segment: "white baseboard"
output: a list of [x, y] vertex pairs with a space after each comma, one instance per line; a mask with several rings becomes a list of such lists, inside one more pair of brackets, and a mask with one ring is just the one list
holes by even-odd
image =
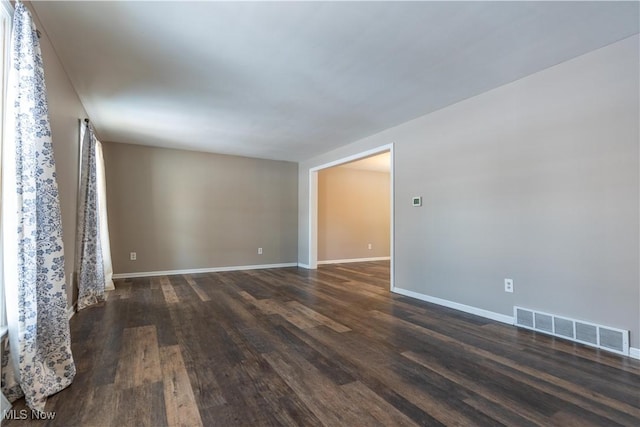
[[238, 266], [218, 267], [180, 270], [154, 271], [146, 272], [123, 273], [113, 274], [113, 279], [119, 279], [134, 278], [155, 276], [170, 275], [193, 274], [220, 272], [245, 270], [268, 269], [290, 267], [295, 267], [299, 265], [296, 263], [282, 263], [278, 264], [252, 265]]
[[332, 264], [351, 263], [363, 262], [378, 261], [386, 261], [390, 260], [390, 256], [384, 257], [373, 257], [365, 258], [349, 259], [327, 260], [317, 262], [318, 265]]
[[[513, 325], [515, 321], [514, 317], [462, 304], [422, 294], [412, 291], [395, 287], [392, 292], [424, 301], [447, 307], [493, 320], [503, 323]], [[629, 357], [640, 360], [640, 348], [629, 347]]]
[[298, 263], [297, 266], [309, 270], [311, 269], [310, 265], [301, 263]]
[[392, 292], [418, 299], [424, 301], [447, 307], [493, 320], [512, 325], [514, 324], [514, 320], [513, 316], [506, 315], [466, 305], [443, 299], [422, 294], [416, 292], [395, 287]]

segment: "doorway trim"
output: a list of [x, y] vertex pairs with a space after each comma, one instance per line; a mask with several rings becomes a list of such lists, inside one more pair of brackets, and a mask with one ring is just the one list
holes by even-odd
[[362, 152], [310, 168], [309, 171], [309, 244], [309, 269], [318, 269], [318, 263], [318, 171], [351, 162], [385, 152], [390, 152], [390, 257], [390, 291], [394, 292], [395, 284], [395, 263], [394, 242], [395, 238], [394, 225], [394, 146], [395, 144], [391, 143]]

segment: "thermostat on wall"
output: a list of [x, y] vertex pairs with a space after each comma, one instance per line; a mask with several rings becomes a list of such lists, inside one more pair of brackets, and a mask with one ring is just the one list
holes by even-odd
[[418, 207], [422, 206], [422, 197], [413, 197], [412, 200], [412, 206], [417, 207]]

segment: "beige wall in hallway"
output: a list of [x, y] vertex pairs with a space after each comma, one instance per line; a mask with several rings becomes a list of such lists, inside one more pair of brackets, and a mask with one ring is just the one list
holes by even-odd
[[[287, 263], [295, 263], [297, 254], [297, 163], [286, 162], [114, 143], [104, 143], [109, 221], [114, 274]], [[130, 251], [138, 253], [136, 262], [129, 259]], [[259, 247], [263, 248], [263, 255], [257, 253]]]
[[[343, 166], [318, 171], [318, 261], [367, 258], [376, 257], [388, 257], [390, 253], [390, 173], [353, 169]], [[372, 244], [372, 249], [368, 250], [368, 244]]]

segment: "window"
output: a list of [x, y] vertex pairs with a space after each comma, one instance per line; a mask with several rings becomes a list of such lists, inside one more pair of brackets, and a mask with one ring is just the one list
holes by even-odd
[[[10, 38], [13, 8], [8, 0], [0, 0], [0, 49], [2, 54], [0, 58], [0, 196], [2, 193], [2, 152], [4, 129], [4, 122], [6, 94], [7, 73], [9, 60]], [[7, 330], [6, 326], [7, 324], [5, 306], [3, 273], [2, 268], [2, 245], [0, 245], [0, 336], [4, 336]], [[0, 198], [0, 221], [1, 219], [1, 196]]]

